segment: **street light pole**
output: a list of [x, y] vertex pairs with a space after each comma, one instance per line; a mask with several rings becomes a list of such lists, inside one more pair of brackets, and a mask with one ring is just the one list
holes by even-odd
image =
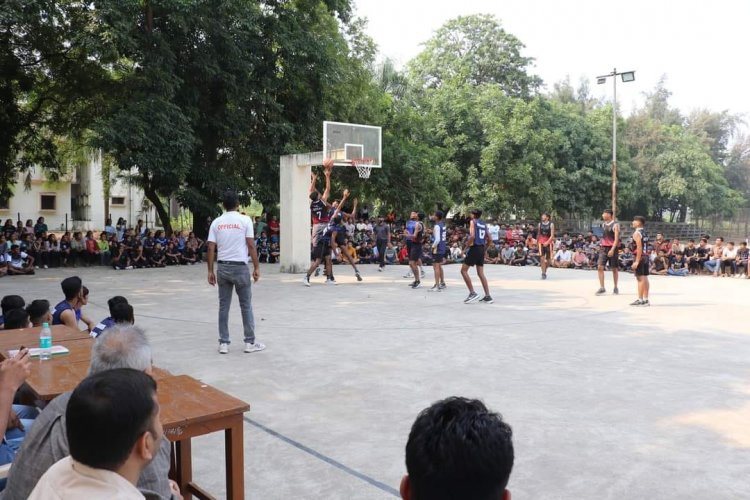
[[605, 83], [607, 78], [613, 77], [613, 122], [612, 145], [612, 179], [611, 183], [612, 195], [612, 209], [614, 218], [617, 211], [617, 89], [617, 76], [621, 76], [624, 82], [631, 82], [635, 80], [634, 71], [630, 71], [618, 73], [615, 67], [611, 73], [597, 77], [597, 83], [601, 84]]

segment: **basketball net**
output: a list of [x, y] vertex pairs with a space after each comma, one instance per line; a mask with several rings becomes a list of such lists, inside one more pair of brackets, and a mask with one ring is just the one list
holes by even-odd
[[365, 179], [369, 179], [372, 169], [372, 165], [374, 162], [374, 158], [362, 158], [358, 159], [351, 159], [352, 164], [356, 168], [360, 178]]

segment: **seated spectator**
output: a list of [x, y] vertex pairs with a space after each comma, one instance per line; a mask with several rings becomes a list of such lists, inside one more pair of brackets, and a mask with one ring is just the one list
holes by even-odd
[[29, 316], [29, 320], [34, 327], [40, 327], [44, 323], [52, 324], [52, 315], [50, 311], [50, 304], [48, 300], [42, 299], [33, 300], [25, 309]]
[[667, 274], [671, 276], [687, 276], [689, 272], [687, 261], [684, 256], [682, 252], [678, 250], [674, 250], [674, 252], [670, 260], [669, 266]]
[[5, 295], [0, 302], [0, 308], [2, 312], [2, 315], [0, 315], [0, 328], [4, 327], [4, 318], [6, 314], [10, 311], [14, 309], [25, 308], [25, 301], [21, 296], [17, 295]]
[[674, 256], [677, 252], [684, 253], [684, 247], [681, 243], [679, 239], [675, 238], [671, 240], [670, 251], [670, 255]]
[[28, 252], [34, 259], [35, 265], [37, 269], [41, 267], [45, 269], [49, 269], [49, 251], [48, 253], [46, 242], [44, 238], [40, 236], [35, 238]]
[[586, 269], [589, 265], [589, 261], [586, 255], [583, 250], [583, 246], [578, 246], [575, 251], [573, 258], [573, 267], [576, 269]]
[[122, 296], [113, 296], [108, 301], [108, 306], [110, 315], [97, 324], [91, 331], [91, 336], [95, 338], [99, 337], [105, 329], [115, 325], [116, 323], [115, 319], [113, 318], [114, 314], [114, 309], [117, 305], [122, 304], [129, 304], [126, 298]]
[[702, 238], [696, 250], [697, 259], [695, 259], [694, 270], [694, 274], [701, 274], [701, 273], [705, 266], [706, 261], [709, 259], [711, 250], [708, 246], [706, 238]]
[[115, 270], [128, 270], [133, 269], [131, 262], [129, 250], [127, 249], [126, 245], [122, 243], [118, 243], [116, 247], [113, 247], [112, 255], [113, 255], [112, 261], [112, 265]]
[[403, 477], [400, 486], [400, 496], [405, 500], [510, 500], [510, 492], [506, 490], [514, 461], [514, 450], [512, 440], [512, 430], [499, 414], [491, 412], [481, 401], [452, 397], [435, 403], [419, 414], [411, 429], [406, 447], [406, 463], [407, 475]]
[[[160, 409], [156, 391], [156, 382], [148, 374], [129, 368], [118, 368], [91, 375], [82, 381], [70, 396], [65, 413], [65, 429], [70, 455], [54, 463], [41, 477], [29, 496], [31, 500], [90, 498], [134, 499], [143, 498], [143, 494], [135, 487], [144, 472], [157, 458], [165, 440], [160, 420]], [[170, 484], [172, 492], [179, 497], [179, 492]]]
[[48, 253], [49, 259], [49, 264], [53, 267], [59, 267], [61, 264], [61, 248], [60, 243], [57, 239], [55, 234], [50, 234], [47, 238], [45, 245], [45, 248]]
[[358, 247], [357, 252], [359, 259], [360, 263], [367, 264], [372, 263], [373, 259], [373, 249], [369, 243], [364, 243]]
[[399, 243], [400, 249], [398, 253], [398, 260], [400, 265], [408, 264], [409, 257], [408, 250], [404, 242], [403, 241]]
[[174, 243], [171, 242], [167, 244], [165, 253], [166, 261], [166, 265], [178, 265], [183, 264], [183, 260], [182, 255], [175, 247]]
[[156, 243], [150, 258], [150, 263], [151, 267], [157, 267], [161, 268], [166, 266], [166, 258], [164, 250], [162, 248], [161, 244]]
[[540, 266], [540, 256], [539, 252], [538, 245], [534, 239], [535, 244], [531, 247], [528, 247], [527, 253], [526, 260], [527, 265], [534, 266]]
[[76, 231], [73, 235], [73, 239], [70, 243], [70, 254], [72, 262], [74, 267], [77, 267], [78, 263], [84, 261], [85, 257], [85, 249], [86, 251], [85, 243], [83, 240], [81, 232]]
[[750, 255], [750, 250], [748, 247], [747, 243], [742, 241], [736, 255], [736, 272], [735, 276], [739, 278], [743, 276], [748, 276], [748, 258]]
[[[28, 349], [23, 348], [15, 356], [0, 362], [0, 431], [4, 437], [0, 445], [0, 466], [13, 462], [22, 443], [33, 426], [34, 420], [38, 415], [38, 411], [34, 407], [12, 404], [18, 390], [24, 383], [31, 371], [31, 362]], [[15, 309], [12, 311], [24, 311], [21, 309]]]
[[88, 325], [88, 331], [91, 331], [96, 325], [89, 318], [82, 315], [81, 307], [87, 303], [87, 294], [79, 277], [75, 276], [64, 279], [61, 283], [61, 287], [66, 299], [56, 305], [53, 312], [53, 316], [52, 325], [58, 325], [63, 324], [71, 328], [79, 330], [78, 321], [82, 320]]
[[515, 248], [511, 244], [506, 241], [503, 245], [502, 250], [500, 254], [501, 259], [501, 263], [506, 265], [510, 265], [515, 255]]
[[10, 330], [23, 328], [27, 328], [32, 325], [29, 320], [29, 315], [26, 310], [22, 308], [13, 309], [4, 314], [4, 330]]
[[[52, 400], [37, 418], [18, 452], [14, 466], [9, 473], [7, 485], [2, 497], [7, 500], [26, 499], [45, 472], [56, 462], [70, 455], [68, 438], [66, 434], [66, 412], [71, 396], [71, 392], [67, 392]], [[96, 375], [113, 369], [128, 368], [151, 374], [151, 349], [143, 332], [136, 327], [118, 325], [109, 329], [100, 336], [92, 347], [89, 375]], [[137, 484], [142, 494], [147, 494], [149, 498], [169, 499], [173, 493], [168, 478], [170, 463], [170, 445], [164, 439], [155, 458], [141, 474]], [[111, 432], [119, 426], [97, 425], [110, 435], [115, 436], [122, 433]], [[111, 498], [102, 496], [93, 498]]]
[[134, 247], [131, 251], [131, 264], [135, 269], [140, 269], [148, 267], [148, 262], [144, 253], [144, 249], [142, 243], [136, 243]]
[[392, 245], [388, 245], [385, 250], [385, 263], [391, 265], [395, 264], [398, 257], [397, 249]]
[[97, 242], [97, 247], [99, 258], [100, 265], [106, 266], [110, 264], [111, 258], [110, 246], [107, 237], [107, 233], [103, 232], [100, 234], [100, 238]]
[[351, 240], [347, 240], [345, 248], [345, 250], [354, 263], [359, 263], [359, 260], [356, 249], [353, 244]]
[[721, 263], [720, 267], [722, 276], [729, 277], [733, 276], [736, 272], [736, 261], [737, 251], [734, 245], [734, 242], [729, 242], [724, 248], [722, 252]]
[[526, 266], [526, 251], [522, 243], [518, 243], [515, 248], [514, 255], [511, 261], [512, 266]]
[[667, 275], [669, 266], [669, 260], [667, 259], [666, 252], [662, 244], [662, 249], [658, 251], [657, 256], [652, 264], [651, 274]]
[[633, 271], [631, 267], [634, 261], [634, 255], [630, 246], [626, 246], [623, 251], [619, 254], [618, 258], [620, 270], [629, 272]]
[[[7, 266], [7, 275], [31, 275], [35, 274], [34, 265], [34, 258], [26, 253], [21, 251], [19, 245], [13, 245], [11, 248], [10, 257]], [[6, 256], [6, 261], [8, 260]]]
[[45, 235], [43, 234], [48, 232], [48, 227], [45, 223], [45, 221], [44, 217], [39, 217], [36, 224], [34, 226], [34, 234], [37, 238], [38, 237]]
[[[501, 260], [500, 258], [499, 251], [494, 241], [492, 239], [487, 247], [485, 260], [487, 264], [499, 264]], [[498, 233], [499, 236], [499, 230]]]
[[275, 242], [272, 242], [269, 251], [268, 263], [278, 263], [279, 261], [280, 255], [280, 251], [279, 244]]
[[94, 238], [93, 231], [87, 231], [85, 239], [85, 264], [89, 266], [93, 265], [99, 262], [100, 260], [99, 246], [96, 239]]
[[463, 263], [465, 258], [464, 252], [461, 248], [458, 243], [454, 243], [452, 246], [450, 251], [451, 261], [455, 263]]
[[72, 262], [71, 237], [69, 232], [65, 232], [61, 238], [59, 242], [60, 252], [60, 265], [66, 267]]
[[568, 245], [564, 243], [561, 243], [560, 248], [555, 254], [553, 259], [552, 266], [556, 268], [568, 268], [572, 267], [573, 263], [573, 257], [571, 252], [568, 248]]

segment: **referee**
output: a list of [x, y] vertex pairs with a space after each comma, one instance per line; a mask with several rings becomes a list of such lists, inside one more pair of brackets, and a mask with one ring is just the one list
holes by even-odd
[[[233, 288], [239, 299], [244, 330], [245, 354], [265, 350], [265, 345], [255, 341], [254, 322], [251, 300], [252, 296], [250, 274], [248, 267], [248, 253], [252, 259], [254, 269], [252, 274], [253, 280], [257, 282], [260, 276], [259, 261], [254, 240], [253, 225], [250, 218], [238, 212], [239, 200], [235, 191], [226, 191], [223, 197], [224, 214], [213, 221], [210, 226], [208, 238], [208, 283], [213, 286], [219, 284], [219, 354], [228, 354], [230, 341], [229, 337], [228, 320]], [[214, 262], [218, 246], [217, 274], [214, 271]]]

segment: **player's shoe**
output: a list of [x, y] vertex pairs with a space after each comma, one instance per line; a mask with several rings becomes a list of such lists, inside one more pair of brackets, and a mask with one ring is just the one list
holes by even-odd
[[542, 273], [541, 275], [541, 279], [544, 280], [548, 279], [547, 278], [547, 274], [546, 273]]
[[383, 272], [384, 268], [382, 267], [378, 267], [378, 272]]
[[326, 284], [329, 285], [337, 285], [337, 281], [336, 283], [335, 279], [330, 279], [330, 278], [326, 280]]
[[306, 275], [303, 279], [303, 282], [304, 286], [309, 287], [311, 286], [310, 280], [309, 276]]
[[471, 292], [463, 302], [467, 304], [475, 302], [479, 300], [479, 295], [475, 292]]
[[314, 276], [317, 277], [320, 275], [320, 267], [317, 267], [315, 270]]
[[633, 306], [642, 306], [643, 304], [643, 300], [639, 299], [636, 300], [629, 305]]
[[245, 343], [244, 353], [249, 353], [258, 352], [263, 350], [267, 348], [266, 347], [265, 345], [256, 341], [257, 342], [251, 343]]
[[403, 274], [403, 278], [412, 278], [414, 277], [411, 271], [407, 272], [404, 276]]
[[357, 281], [361, 282], [362, 280], [363, 282], [363, 279], [358, 271], [357, 273], [356, 271], [355, 275], [357, 279]]
[[427, 291], [434, 292], [439, 292], [442, 290], [440, 286], [438, 285], [434, 285]]
[[644, 307], [649, 307], [650, 305], [650, 304], [649, 300], [646, 299], [641, 301], [641, 306]]
[[598, 289], [595, 295], [600, 296], [606, 294], [606, 291], [604, 287]]
[[420, 281], [415, 281], [411, 286], [412, 289], [417, 289], [422, 287], [420, 286], [422, 286]]
[[619, 295], [619, 290], [616, 286], [613, 290], [613, 295]]
[[425, 278], [425, 272], [422, 270], [420, 273], [420, 278]]
[[442, 290], [443, 290], [447, 288], [446, 284], [443, 282], [442, 282], [439, 287], [441, 291]]
[[218, 351], [221, 354], [228, 354], [229, 350], [229, 344], [225, 343], [220, 343]]
[[479, 302], [481, 303], [492, 304], [494, 301], [492, 297], [488, 295], [485, 295]]

